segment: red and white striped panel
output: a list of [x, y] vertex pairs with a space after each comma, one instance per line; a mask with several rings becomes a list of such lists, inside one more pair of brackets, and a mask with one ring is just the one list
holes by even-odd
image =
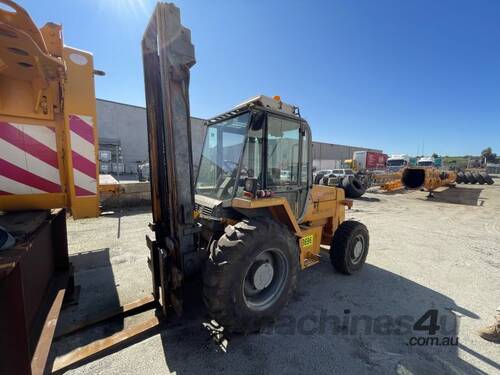
[[55, 130], [49, 127], [33, 125], [9, 123], [0, 121], [0, 195], [54, 193], [62, 192], [58, 162]]
[[97, 191], [97, 176], [94, 131], [93, 120], [91, 116], [77, 115], [70, 115], [69, 119], [71, 139], [72, 155], [74, 181], [76, 196], [85, 196], [96, 195]]

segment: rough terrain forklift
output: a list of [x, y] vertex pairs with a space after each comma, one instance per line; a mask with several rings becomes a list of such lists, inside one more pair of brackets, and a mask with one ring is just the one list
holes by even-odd
[[190, 40], [190, 31], [181, 25], [179, 10], [172, 4], [159, 4], [148, 26], [142, 43], [144, 62], [150, 159], [150, 172], [155, 240], [147, 239], [151, 251], [150, 264], [153, 276], [154, 294], [160, 301], [165, 313], [171, 305], [179, 314], [182, 310], [183, 289], [186, 279], [203, 270], [203, 298], [211, 316], [229, 332], [254, 332], [274, 318], [289, 300], [297, 284], [298, 271], [319, 262], [321, 245], [330, 246], [330, 258], [334, 267], [342, 273], [351, 274], [362, 268], [368, 252], [369, 240], [367, 228], [357, 221], [345, 221], [345, 209], [352, 205], [341, 188], [314, 185], [312, 181], [311, 129], [296, 107], [285, 103], [278, 97], [258, 96], [206, 122], [205, 139], [196, 178], [193, 173], [189, 102], [189, 68], [195, 64], [194, 48]]
[[[154, 293], [113, 308], [92, 313], [65, 326], [57, 325], [64, 305], [79, 303], [68, 251], [65, 209], [70, 209], [75, 217], [95, 216], [98, 212], [98, 138], [95, 107], [94, 76], [103, 74], [94, 70], [92, 54], [64, 45], [61, 25], [49, 23], [39, 29], [25, 10], [10, 0], [0, 0], [0, 175], [0, 205], [2, 226], [17, 238], [15, 246], [0, 251], [0, 374], [42, 374], [59, 371], [158, 327], [171, 306], [181, 313], [184, 296], [188, 295], [187, 280], [203, 269], [204, 298], [211, 315], [229, 331], [250, 332], [258, 329], [287, 303], [297, 283], [297, 271], [317, 263], [321, 244], [332, 245], [331, 258], [335, 267], [346, 274], [361, 269], [368, 251], [368, 232], [362, 224], [344, 220], [345, 206], [351, 205], [340, 188], [313, 185], [311, 177], [311, 136], [309, 126], [295, 107], [285, 104], [278, 98], [257, 97], [207, 122], [205, 140], [196, 180], [193, 176], [192, 147], [189, 118], [189, 69], [195, 62], [189, 31], [180, 24], [179, 9], [172, 4], [158, 3], [142, 40], [147, 106], [154, 240], [148, 239]], [[130, 325], [115, 333], [78, 347], [51, 360], [49, 355], [52, 341], [113, 319], [143, 312], [154, 308], [154, 316]]]

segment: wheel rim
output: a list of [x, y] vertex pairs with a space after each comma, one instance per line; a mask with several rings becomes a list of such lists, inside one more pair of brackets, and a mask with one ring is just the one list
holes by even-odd
[[360, 262], [364, 254], [365, 250], [365, 242], [363, 237], [360, 233], [360, 235], [357, 235], [354, 239], [354, 244], [353, 248], [351, 252], [351, 261], [354, 265]]
[[287, 259], [282, 250], [275, 248], [271, 248], [265, 250], [255, 257], [246, 272], [242, 290], [245, 303], [250, 310], [259, 311], [265, 310], [274, 304], [281, 295], [284, 289], [288, 276], [289, 268]]

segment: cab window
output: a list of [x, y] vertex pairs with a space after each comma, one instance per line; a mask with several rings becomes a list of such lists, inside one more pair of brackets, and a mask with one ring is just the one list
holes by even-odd
[[270, 115], [268, 116], [267, 137], [267, 173], [266, 178], [268, 187], [298, 185], [299, 175], [299, 151], [300, 129], [300, 123]]
[[249, 128], [242, 159], [240, 170], [238, 191], [237, 195], [241, 195], [243, 193], [244, 185], [244, 180], [247, 178], [257, 178], [257, 189], [262, 189], [262, 174], [261, 169], [263, 150], [263, 125], [265, 121], [265, 116], [261, 115], [256, 115]]

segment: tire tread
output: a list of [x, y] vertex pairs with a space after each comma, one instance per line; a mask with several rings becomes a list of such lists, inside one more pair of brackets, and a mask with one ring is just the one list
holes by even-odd
[[366, 241], [365, 260], [369, 247], [369, 238], [368, 231], [365, 225], [359, 222], [351, 220], [343, 222], [338, 228], [334, 234], [330, 250], [330, 256], [331, 262], [335, 269], [344, 274], [352, 274], [353, 270], [350, 269], [346, 259], [346, 250], [353, 232], [359, 229], [365, 233]]
[[233, 286], [234, 272], [240, 271], [244, 254], [258, 238], [278, 238], [288, 245], [288, 249], [295, 249], [289, 252], [293, 259], [290, 276], [289, 288], [285, 291], [286, 295], [283, 299], [284, 303], [283, 307], [289, 302], [296, 287], [299, 261], [299, 255], [297, 241], [286, 226], [268, 218], [254, 218], [244, 220], [234, 225], [228, 225], [218, 242], [211, 252], [204, 268], [203, 281], [203, 298], [210, 316], [229, 331], [239, 333], [249, 333], [257, 331], [273, 318], [268, 316], [263, 316], [253, 319], [241, 320], [236, 311], [233, 295]]

